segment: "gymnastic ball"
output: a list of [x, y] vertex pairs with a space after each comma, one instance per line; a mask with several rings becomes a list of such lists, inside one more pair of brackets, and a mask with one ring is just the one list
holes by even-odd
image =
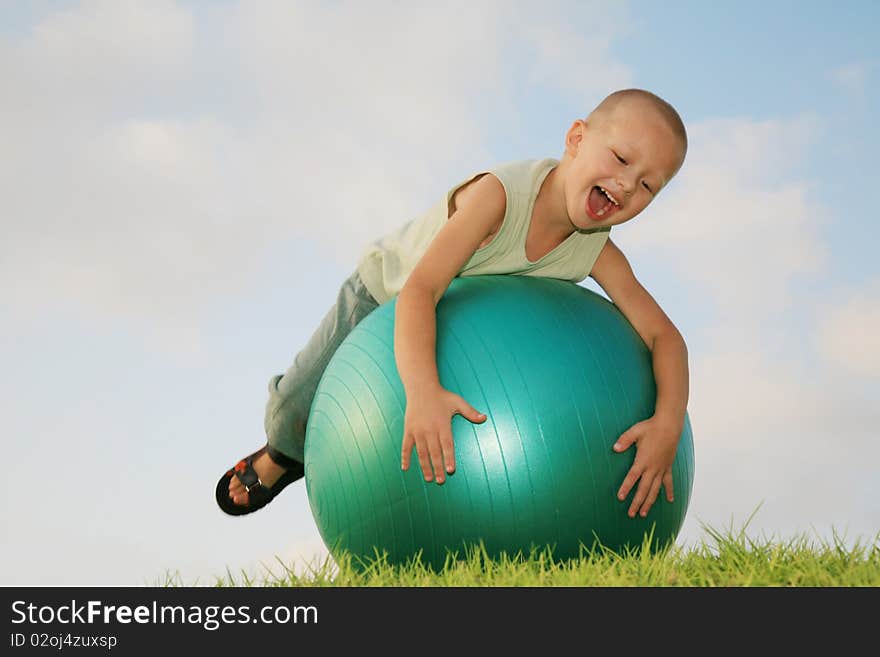
[[631, 426], [654, 415], [656, 392], [650, 351], [616, 306], [595, 292], [567, 281], [523, 276], [478, 276], [455, 278], [437, 305], [437, 365], [441, 384], [487, 415], [487, 421], [475, 425], [457, 414], [451, 419], [457, 468], [442, 485], [425, 481], [415, 451], [408, 471], [400, 469], [406, 396], [395, 363], [393, 344], [396, 297], [377, 308], [353, 329], [332, 357], [319, 382], [308, 420], [304, 455], [308, 500], [322, 539], [335, 557], [345, 550], [362, 564], [384, 553], [389, 563], [401, 565], [419, 553], [423, 563], [442, 568], [449, 553], [465, 556], [470, 546], [482, 543], [489, 556], [527, 554], [550, 546], [554, 559], [574, 558], [598, 544], [619, 552], [645, 544], [657, 549], [674, 540], [683, 523], [692, 489], [694, 466], [692, 431], [687, 414], [673, 465], [674, 503], [667, 502], [663, 489], [645, 519], [626, 515], [637, 488], [622, 502], [616, 495], [635, 458], [636, 446], [617, 454], [611, 446]]

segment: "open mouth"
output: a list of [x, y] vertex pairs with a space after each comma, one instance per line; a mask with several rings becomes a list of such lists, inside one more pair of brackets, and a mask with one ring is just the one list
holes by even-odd
[[594, 186], [588, 195], [586, 205], [589, 217], [599, 222], [605, 219], [620, 208], [606, 193], [600, 186]]

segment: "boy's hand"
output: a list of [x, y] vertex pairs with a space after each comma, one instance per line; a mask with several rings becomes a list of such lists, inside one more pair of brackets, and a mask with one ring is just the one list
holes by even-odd
[[672, 465], [683, 426], [669, 421], [664, 421], [655, 416], [634, 425], [623, 434], [613, 446], [614, 451], [622, 453], [634, 443], [637, 445], [636, 457], [618, 492], [618, 499], [624, 500], [639, 479], [641, 480], [628, 512], [629, 517], [635, 517], [636, 512], [645, 517], [657, 498], [662, 483], [666, 491], [666, 497], [669, 502], [673, 502], [673, 488]]
[[437, 485], [445, 482], [444, 465], [445, 460], [445, 472], [451, 474], [455, 469], [454, 448], [451, 427], [451, 419], [456, 413], [475, 423], [481, 423], [486, 420], [486, 416], [478, 412], [460, 396], [441, 387], [413, 395], [408, 400], [406, 406], [401, 468], [405, 471], [409, 468], [412, 450], [414, 445], [425, 480], [429, 482], [435, 478]]

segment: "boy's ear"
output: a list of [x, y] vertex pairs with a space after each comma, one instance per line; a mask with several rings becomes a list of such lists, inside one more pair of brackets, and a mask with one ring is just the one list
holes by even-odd
[[574, 149], [574, 152], [569, 153], [573, 156], [576, 154], [577, 147], [583, 138], [586, 127], [586, 122], [581, 119], [576, 119], [569, 129], [566, 138], [566, 150]]

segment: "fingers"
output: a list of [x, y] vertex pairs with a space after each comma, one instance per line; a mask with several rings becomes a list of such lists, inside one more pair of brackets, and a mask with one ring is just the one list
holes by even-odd
[[[454, 443], [451, 428], [442, 432], [440, 436], [440, 444], [442, 452], [443, 461], [446, 465], [446, 472], [452, 474], [455, 470], [455, 466]], [[439, 479], [437, 483], [441, 483]]]
[[670, 503], [674, 501], [674, 490], [672, 472], [671, 468], [667, 470], [663, 478], [663, 485], [665, 489], [667, 499]]
[[[652, 484], [652, 479], [643, 474], [636, 492], [628, 512], [629, 517], [634, 517], [649, 495]], [[646, 512], [642, 514], [644, 518]]]
[[432, 481], [432, 474], [429, 451], [427, 446], [427, 442], [424, 437], [414, 437], [416, 450], [423, 475], [426, 481]]
[[468, 402], [459, 396], [458, 396], [458, 404], [455, 411], [473, 423], [483, 423], [487, 418], [487, 416], [473, 408]]
[[627, 474], [618, 492], [618, 500], [624, 501], [638, 480], [639, 484], [627, 513], [630, 518], [634, 518], [637, 512], [644, 518], [657, 498], [662, 480], [659, 476], [652, 476], [634, 464]]
[[644, 518], [655, 503], [662, 485], [666, 486], [667, 477], [669, 481], [667, 489], [667, 499], [672, 502], [670, 495], [671, 485], [671, 470], [662, 477], [658, 474], [653, 475], [645, 472], [637, 473], [633, 467], [624, 481], [621, 491], [618, 495], [619, 499], [623, 500], [636, 481], [640, 478], [639, 484], [628, 511], [628, 516], [633, 519], [637, 513]]
[[650, 482], [650, 488], [646, 484], [646, 478], [643, 477], [641, 487], [647, 488], [647, 494], [642, 504], [639, 512], [642, 518], [646, 517], [650, 509], [656, 500], [661, 486], [662, 480], [661, 476], [657, 476], [652, 478], [647, 478]]
[[622, 434], [613, 446], [614, 451], [619, 452], [625, 451], [627, 449], [636, 442], [640, 434], [640, 424], [635, 425]]
[[634, 497], [629, 509], [628, 512], [629, 517], [633, 518], [648, 496], [651, 482], [647, 476], [643, 473]]
[[446, 472], [452, 473], [455, 468], [453, 439], [450, 431], [448, 435], [440, 436], [436, 434], [424, 434], [418, 435], [408, 434], [404, 440], [402, 449], [401, 468], [405, 471], [409, 469], [412, 449], [414, 445], [417, 454], [419, 463], [424, 479], [428, 482], [436, 479], [436, 483], [441, 484], [445, 482], [444, 459], [447, 465]]
[[[433, 467], [433, 474], [438, 484], [442, 484], [445, 479], [445, 474], [443, 468], [443, 454], [438, 434], [429, 434], [427, 438], [428, 449]], [[427, 472], [423, 467], [426, 481], [431, 481], [432, 475], [429, 464]]]
[[411, 453], [415, 442], [412, 433], [407, 433], [404, 438], [402, 446], [401, 463], [401, 468], [405, 471], [409, 469], [411, 457]]
[[618, 499], [622, 501], [625, 500], [633, 486], [639, 478], [641, 471], [637, 469], [634, 464], [630, 469], [623, 482], [618, 492]]

